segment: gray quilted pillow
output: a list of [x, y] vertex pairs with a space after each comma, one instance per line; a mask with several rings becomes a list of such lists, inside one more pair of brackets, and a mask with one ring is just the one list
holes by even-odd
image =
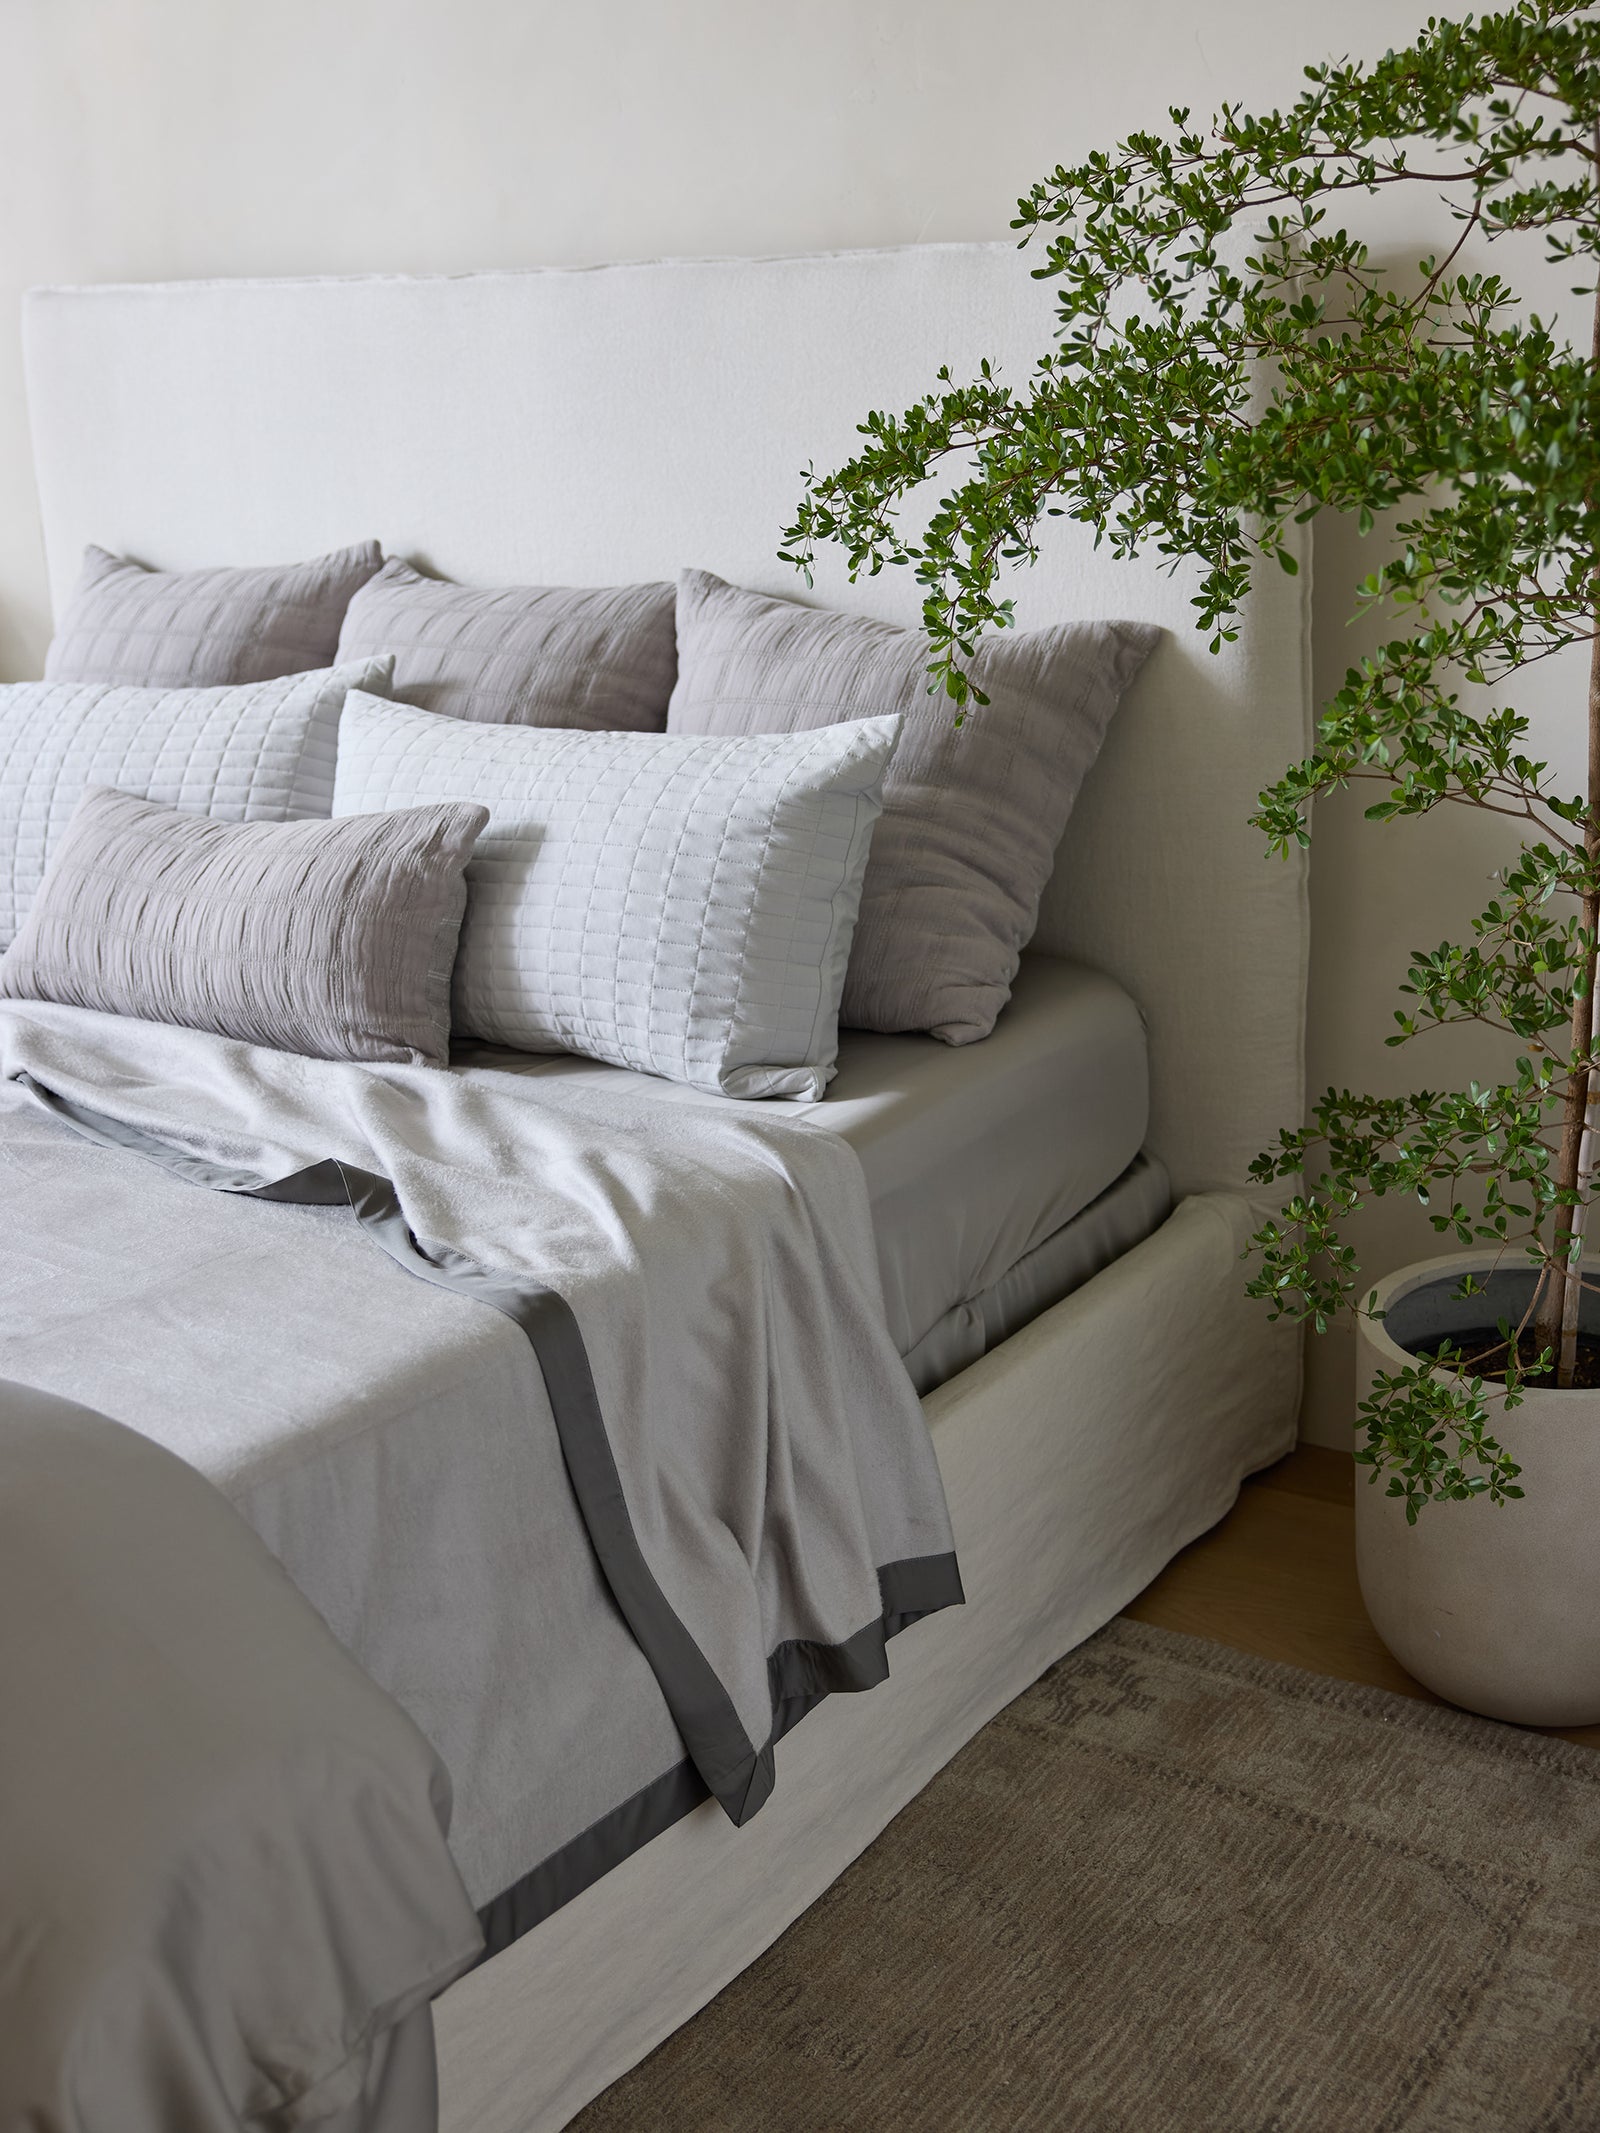
[[84, 795], [52, 859], [32, 910], [0, 963], [0, 997], [40, 999], [206, 1030], [232, 1038], [318, 1058], [443, 1065], [449, 1056], [451, 974], [466, 897], [465, 866], [488, 812], [479, 805], [443, 805], [333, 821], [233, 825], [185, 814], [107, 788]]
[[883, 772], [899, 727], [891, 717], [815, 733], [720, 739], [470, 725], [352, 693], [341, 728], [334, 815], [481, 797], [492, 811], [472, 866], [455, 986], [456, 1031], [527, 1051], [573, 1051], [733, 1097], [819, 1097], [835, 1068], [839, 998]]
[[1083, 623], [989, 639], [969, 668], [990, 703], [970, 710], [959, 728], [949, 699], [927, 694], [929, 649], [923, 636], [882, 622], [806, 608], [793, 601], [740, 590], [703, 571], [685, 571], [679, 579], [677, 617], [679, 672], [668, 719], [669, 733], [734, 734], [805, 730], [894, 712], [905, 727], [884, 781], [882, 820], [875, 833], [841, 1010], [844, 1025], [879, 1031], [927, 1031], [955, 1045], [986, 1037], [1007, 1000], [1068, 817], [1117, 704], [1160, 636], [1155, 626], [1124, 622]]
[[411, 705], [473, 722], [596, 730], [662, 731], [676, 671], [674, 588], [661, 582], [606, 588], [473, 588], [426, 577], [393, 558], [352, 599], [340, 640], [341, 660], [388, 651], [396, 654], [395, 697]]
[[269, 679], [333, 665], [346, 607], [355, 591], [380, 568], [381, 550], [377, 542], [366, 542], [299, 565], [258, 568], [216, 568], [179, 572], [153, 570], [94, 546], [87, 548], [79, 581], [47, 654], [46, 679], [170, 687], [206, 687]]
[[8, 944], [30, 905], [55, 842], [90, 785], [107, 785], [181, 810], [229, 821], [278, 821], [327, 816], [332, 807], [338, 726], [348, 687], [386, 689], [391, 663], [380, 659], [236, 687], [204, 689], [144, 688], [53, 682], [0, 685], [0, 950]]

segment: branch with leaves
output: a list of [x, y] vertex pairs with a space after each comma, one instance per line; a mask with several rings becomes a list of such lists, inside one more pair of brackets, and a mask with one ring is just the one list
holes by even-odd
[[[1309, 841], [1312, 802], [1347, 785], [1376, 784], [1368, 816], [1382, 822], [1461, 805], [1510, 818], [1529, 840], [1465, 943], [1414, 954], [1392, 1040], [1463, 1020], [1511, 1035], [1520, 1047], [1516, 1076], [1500, 1087], [1385, 1101], [1332, 1092], [1254, 1168], [1258, 1183], [1297, 1179], [1316, 1152], [1323, 1165], [1259, 1234], [1252, 1294], [1320, 1329], [1335, 1311], [1370, 1308], [1339, 1224], [1368, 1197], [1415, 1194], [1443, 1235], [1536, 1267], [1535, 1305], [1491, 1374], [1511, 1405], [1527, 1377], [1573, 1381], [1599, 1075], [1594, 1012], [1600, 881], [1600, 14], [1592, 0], [1526, 0], [1504, 14], [1431, 23], [1414, 44], [1371, 65], [1323, 64], [1290, 110], [1254, 116], [1229, 106], [1204, 129], [1175, 108], [1170, 135], [1141, 134], [1035, 185], [1014, 220], [1057, 294], [1057, 336], [1024, 383], [950, 377], [904, 414], [869, 413], [849, 464], [809, 479], [783, 555], [807, 574], [820, 544], [843, 548], [852, 576], [909, 567], [922, 586], [931, 680], [964, 716], [984, 700], [967, 673], [980, 635], [1013, 622], [1006, 574], [1033, 561], [1048, 518], [1079, 520], [1118, 556], [1144, 551], [1199, 564], [1195, 617], [1214, 651], [1232, 638], [1256, 568], [1296, 569], [1288, 532], [1330, 510], [1389, 536], [1390, 557], [1352, 590], [1355, 611], [1393, 618], [1393, 634], [1352, 669], [1319, 721], [1314, 751], [1261, 796], [1255, 822], [1277, 852]], [[1376, 1385], [1363, 1411], [1366, 1459], [1414, 1514], [1429, 1497], [1513, 1496], [1516, 1466], [1487, 1433], [1483, 1383], [1444, 1356]], [[1590, 648], [1587, 789], [1559, 792], [1517, 709], [1464, 700], [1575, 644]], [[1534, 233], [1595, 306], [1589, 346], [1573, 347], [1500, 276], [1461, 263], [1510, 233]], [[1402, 285], [1334, 215], [1389, 188], [1420, 188], [1441, 212], [1442, 244]], [[935, 479], [948, 484], [915, 539], [902, 526], [903, 509]], [[1253, 246], [1242, 271], [1227, 264], [1222, 240], [1242, 228]]]

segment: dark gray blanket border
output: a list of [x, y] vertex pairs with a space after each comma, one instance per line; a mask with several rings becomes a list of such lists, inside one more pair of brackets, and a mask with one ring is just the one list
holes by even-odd
[[[538, 1925], [632, 1854], [703, 1803], [711, 1795], [690, 1761], [685, 1761], [661, 1774], [542, 1861], [478, 1910], [486, 1942], [480, 1961], [488, 1960]], [[774, 1713], [773, 1729], [763, 1754], [771, 1758], [779, 1741], [830, 1693], [866, 1690], [888, 1678], [887, 1642], [911, 1624], [964, 1599], [955, 1555], [947, 1553], [883, 1566], [878, 1573], [884, 1613], [841, 1645], [825, 1646], [795, 1639], [778, 1647], [768, 1661]]]
[[[426, 1251], [410, 1230], [391, 1179], [329, 1158], [272, 1181], [194, 1156], [145, 1131], [72, 1102], [22, 1071], [15, 1079], [40, 1105], [87, 1139], [152, 1161], [169, 1173], [213, 1190], [282, 1203], [350, 1208], [370, 1236], [401, 1268], [433, 1285], [473, 1297], [509, 1317], [527, 1337], [542, 1371], [562, 1452], [588, 1534], [612, 1595], [651, 1667], [688, 1751], [688, 1766], [738, 1827], [756, 1813], [773, 1790], [775, 1745], [788, 1701], [796, 1694], [812, 1702], [835, 1689], [865, 1689], [887, 1678], [887, 1621], [870, 1623], [841, 1646], [790, 1643], [771, 1659], [797, 1682], [789, 1696], [774, 1692], [775, 1730], [759, 1751], [751, 1742], [719, 1677], [664, 1595], [634, 1533], [577, 1319], [565, 1299], [553, 1290], [500, 1275], [450, 1248]], [[953, 1555], [889, 1567], [911, 1574], [933, 1604], [914, 1606], [907, 1619], [963, 1599]], [[678, 1798], [677, 1771], [654, 1782]], [[631, 1849], [667, 1824], [658, 1822], [626, 1848]]]

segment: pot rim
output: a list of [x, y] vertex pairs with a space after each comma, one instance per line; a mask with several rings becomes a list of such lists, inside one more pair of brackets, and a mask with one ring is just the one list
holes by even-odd
[[[1367, 1285], [1367, 1295], [1375, 1293], [1376, 1309], [1383, 1311], [1412, 1292], [1447, 1276], [1458, 1277], [1468, 1271], [1488, 1273], [1494, 1266], [1494, 1255], [1484, 1251], [1467, 1251], [1441, 1255], [1410, 1263]], [[1369, 1316], [1364, 1303], [1357, 1315], [1357, 1340], [1369, 1345], [1389, 1369], [1414, 1365], [1418, 1358], [1391, 1338], [1383, 1321]], [[1558, 1387], [1532, 1382], [1522, 1388], [1523, 1405], [1557, 1401], [1567, 1405], [1583, 1400], [1600, 1407], [1600, 1387]], [[1585, 1257], [1580, 1264], [1600, 1282], [1600, 1258]], [[1503, 1389], [1489, 1384], [1484, 1395], [1492, 1401]], [[1459, 1380], [1461, 1373], [1450, 1371], [1438, 1374]]]

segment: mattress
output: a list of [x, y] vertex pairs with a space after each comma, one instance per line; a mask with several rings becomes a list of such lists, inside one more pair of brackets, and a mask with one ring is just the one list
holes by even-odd
[[[950, 1377], [1154, 1230], [1171, 1209], [1170, 1187], [1159, 1161], [1140, 1154], [1149, 1111], [1148, 1053], [1143, 1018], [1127, 992], [1103, 973], [1049, 955], [1024, 956], [1010, 1002], [988, 1039], [954, 1048], [927, 1036], [842, 1032], [838, 1073], [824, 1100], [776, 1108], [847, 1141], [860, 1158], [867, 1181], [890, 1332], [921, 1393]], [[457, 1052], [458, 1063], [548, 1077], [611, 1080], [626, 1070], [561, 1055], [534, 1056], [474, 1045]], [[730, 1099], [650, 1080], [651, 1097], [664, 1105], [725, 1105]]]

